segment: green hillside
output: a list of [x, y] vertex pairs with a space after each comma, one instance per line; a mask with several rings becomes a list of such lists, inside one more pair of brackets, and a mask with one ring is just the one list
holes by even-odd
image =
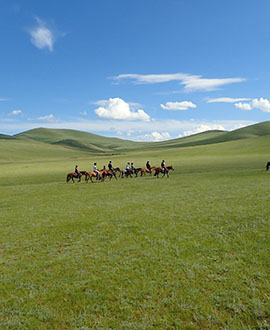
[[270, 121], [265, 122], [238, 129], [230, 132], [214, 130], [201, 133], [185, 137], [159, 142], [138, 142], [106, 137], [90, 133], [73, 130], [39, 128], [31, 130], [12, 136], [0, 134], [0, 161], [29, 160], [70, 158], [71, 157], [86, 157], [92, 154], [97, 155], [117, 155], [132, 152], [142, 152], [147, 151], [150, 153], [155, 150], [162, 150], [171, 149], [175, 151], [178, 148], [214, 145], [221, 150], [232, 147], [231, 141], [240, 141], [239, 153], [242, 147], [247, 144], [247, 140], [252, 142], [252, 147], [254, 151], [261, 148], [260, 141], [269, 141], [270, 133]]
[[17, 138], [24, 139], [30, 139], [52, 144], [62, 145], [63, 146], [72, 148], [81, 149], [91, 152], [111, 153], [120, 149], [124, 150], [133, 147], [139, 147], [140, 143], [131, 141], [123, 140], [116, 138], [111, 138], [85, 132], [73, 130], [63, 129], [56, 129], [38, 128], [15, 135]]
[[5, 140], [16, 139], [12, 136], [7, 135], [3, 134], [0, 134], [0, 141], [1, 139]]
[[41, 142], [48, 143], [90, 152], [99, 153], [115, 153], [128, 151], [130, 150], [155, 148], [159, 149], [166, 148], [182, 147], [220, 143], [235, 140], [270, 135], [270, 122], [268, 121], [235, 130], [230, 132], [216, 130], [204, 132], [185, 137], [159, 142], [138, 142], [106, 137], [90, 133], [73, 130], [61, 129], [53, 129], [39, 128], [31, 130], [15, 135], [15, 138], [36, 140]]
[[209, 131], [201, 133], [186, 137], [161, 142], [157, 142], [151, 146], [157, 148], [164, 147], [170, 148], [173, 147], [184, 147], [200, 145], [204, 145], [220, 143], [243, 139], [252, 138], [256, 138], [262, 136], [266, 136], [270, 135], [270, 121], [266, 121], [258, 124], [252, 125], [238, 129], [229, 132], [225, 131]]
[[68, 149], [60, 146], [48, 144], [36, 141], [27, 141], [15, 139], [9, 139], [5, 140], [0, 138], [0, 162], [30, 161], [35, 160], [44, 160], [67, 159], [79, 157], [88, 156], [89, 154], [81, 150], [77, 151], [74, 149]]

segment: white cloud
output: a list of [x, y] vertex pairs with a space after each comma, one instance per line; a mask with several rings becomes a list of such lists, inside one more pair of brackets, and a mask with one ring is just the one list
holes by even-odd
[[214, 79], [204, 78], [200, 75], [193, 75], [182, 73], [176, 73], [172, 74], [151, 74], [147, 75], [135, 74], [121, 74], [113, 78], [116, 82], [125, 79], [129, 79], [133, 80], [136, 84], [150, 84], [166, 82], [174, 81], [178, 81], [184, 86], [184, 90], [188, 92], [197, 91], [211, 91], [216, 90], [223, 86], [228, 84], [235, 83], [243, 82], [247, 79], [241, 78], [216, 78]]
[[245, 103], [239, 102], [240, 103], [235, 103], [235, 107], [241, 110], [247, 110], [245, 111], [250, 110], [252, 109], [252, 108], [250, 104], [249, 103]]
[[168, 132], [160, 133], [156, 131], [154, 131], [154, 132], [140, 136], [134, 136], [133, 139], [137, 141], [162, 141], [167, 140], [171, 138], [170, 134]]
[[264, 112], [270, 112], [270, 101], [267, 99], [262, 98], [258, 99], [256, 99], [258, 98], [254, 99], [249, 103], [242, 103], [240, 102], [235, 104], [235, 107], [241, 110], [251, 110], [255, 108], [256, 108]]
[[0, 102], [4, 101], [8, 101], [10, 99], [6, 98], [0, 98]]
[[168, 110], [187, 110], [189, 108], [196, 108], [197, 106], [198, 105], [191, 103], [193, 102], [187, 101], [184, 101], [180, 102], [166, 102], [166, 105], [161, 104], [161, 108]]
[[264, 112], [270, 112], [270, 101], [268, 99], [260, 98], [261, 99], [256, 99], [252, 100], [252, 106], [253, 108], [257, 108]]
[[37, 118], [37, 120], [46, 121], [54, 121], [55, 119], [55, 118], [53, 114], [49, 114], [49, 115], [42, 116]]
[[31, 41], [33, 45], [40, 49], [44, 49], [48, 47], [49, 51], [53, 51], [53, 48], [55, 40], [55, 35], [52, 30], [51, 30], [47, 27], [45, 22], [40, 19], [41, 18], [36, 17], [36, 20], [38, 25], [35, 27], [29, 30], [29, 32], [31, 36]]
[[94, 110], [98, 117], [109, 119], [126, 120], [137, 120], [148, 121], [150, 120], [150, 116], [142, 110], [133, 111], [130, 109], [130, 105], [120, 98], [110, 98], [109, 100], [105, 100], [99, 101], [99, 103], [100, 107]]
[[87, 112], [85, 110], [84, 112], [80, 112], [80, 115], [85, 116], [87, 116]]
[[22, 110], [14, 110], [8, 115], [17, 115], [22, 114]]
[[203, 132], [213, 130], [221, 130], [225, 131], [225, 130], [224, 126], [217, 124], [201, 124], [201, 125], [191, 130], [185, 131], [184, 132], [184, 136], [187, 136], [200, 133]]
[[208, 98], [207, 103], [234, 103], [244, 101], [248, 101], [252, 99], [248, 98], [234, 98], [226, 97], [223, 97], [219, 98], [215, 98], [209, 99]]

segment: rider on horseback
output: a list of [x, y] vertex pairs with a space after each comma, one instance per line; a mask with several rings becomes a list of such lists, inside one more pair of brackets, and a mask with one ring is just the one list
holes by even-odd
[[75, 169], [76, 177], [79, 178], [80, 176], [80, 172], [77, 164], [75, 167]]
[[146, 166], [146, 168], [150, 171], [151, 171], [151, 167], [149, 161], [147, 161]]
[[96, 175], [97, 181], [99, 178], [99, 171], [97, 169], [96, 163], [94, 163], [93, 170], [94, 173], [95, 171]]
[[163, 173], [165, 174], [167, 171], [165, 164], [165, 160], [162, 160], [161, 164], [162, 172]]
[[131, 163], [131, 170], [134, 175], [136, 171], [136, 169], [133, 163]]
[[108, 165], [108, 169], [113, 172], [114, 172], [114, 170], [112, 166], [112, 161], [109, 161]]

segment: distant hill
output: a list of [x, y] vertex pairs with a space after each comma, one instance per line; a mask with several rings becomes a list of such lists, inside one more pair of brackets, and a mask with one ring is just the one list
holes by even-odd
[[259, 137], [265, 137], [267, 141], [270, 136], [270, 122], [267, 121], [228, 132], [216, 130], [208, 131], [181, 138], [158, 142], [138, 142], [106, 137], [90, 133], [73, 130], [63, 129], [54, 129], [40, 128], [34, 129], [12, 136], [0, 134], [0, 160], [23, 159], [33, 158], [33, 159], [56, 158], [64, 158], [84, 156], [91, 154], [109, 155], [116, 154], [122, 154], [128, 152], [182, 148], [186, 147], [205, 146], [215, 144], [223, 144], [238, 140], [243, 140], [258, 139], [259, 144]]
[[162, 145], [163, 147], [167, 146], [168, 147], [184, 147], [220, 143], [243, 139], [260, 137], [261, 136], [270, 136], [270, 121], [260, 123], [256, 124], [245, 127], [228, 132], [226, 131], [209, 131], [197, 134], [182, 138], [161, 142], [156, 146], [158, 147]]
[[16, 139], [12, 136], [7, 135], [3, 134], [0, 134], [0, 140], [3, 139], [5, 140], [10, 139]]
[[16, 138], [25, 139], [30, 139], [46, 143], [53, 144], [61, 145], [65, 147], [80, 149], [91, 152], [107, 153], [111, 153], [116, 152], [120, 150], [127, 150], [133, 147], [139, 147], [140, 143], [121, 139], [117, 138], [113, 138], [105, 137], [98, 135], [86, 132], [79, 131], [66, 129], [57, 129], [37, 128], [15, 135]]

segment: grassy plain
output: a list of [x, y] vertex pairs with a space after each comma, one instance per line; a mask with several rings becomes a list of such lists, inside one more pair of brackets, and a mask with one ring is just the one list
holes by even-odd
[[[7, 329], [210, 329], [270, 329], [270, 323], [270, 225], [270, 178], [264, 167], [269, 155], [270, 138], [262, 137], [196, 147], [127, 152], [121, 155], [103, 156], [71, 153], [67, 155], [57, 154], [46, 161], [42, 156], [31, 161], [20, 154], [15, 162], [10, 157], [0, 161], [0, 280], [0, 328]], [[115, 166], [123, 167], [126, 161], [133, 161], [138, 166], [143, 166], [148, 159], [155, 166], [163, 159], [176, 168], [169, 179], [157, 179], [153, 177], [137, 178], [90, 184], [65, 184], [65, 177], [77, 162], [81, 170], [91, 168], [94, 161], [101, 167], [111, 159]]]

